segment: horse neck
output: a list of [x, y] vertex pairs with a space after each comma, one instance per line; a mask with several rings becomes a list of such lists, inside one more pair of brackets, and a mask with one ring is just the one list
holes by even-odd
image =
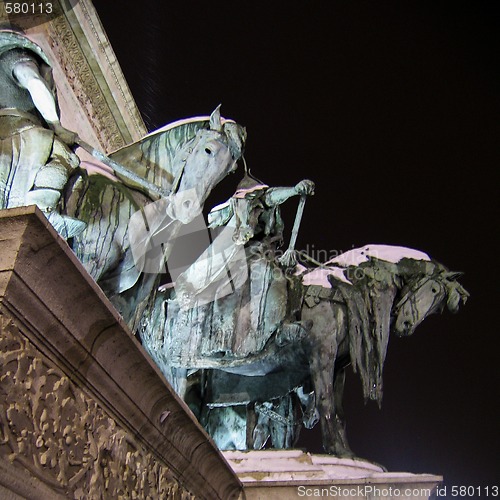
[[[183, 149], [195, 138], [197, 131], [203, 128], [204, 122], [196, 122], [181, 125], [158, 134], [154, 137], [151, 144], [147, 149], [153, 153], [153, 161], [151, 165], [154, 183], [159, 185], [164, 189], [169, 191], [172, 187], [184, 163], [175, 160], [178, 153]], [[186, 157], [188, 153], [186, 150]]]

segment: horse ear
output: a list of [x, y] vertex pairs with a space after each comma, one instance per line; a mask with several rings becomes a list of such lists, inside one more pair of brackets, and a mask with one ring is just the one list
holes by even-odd
[[223, 127], [220, 112], [221, 105], [220, 103], [212, 113], [210, 117], [210, 129], [216, 131], [221, 132], [223, 131]]
[[456, 272], [448, 271], [443, 274], [443, 277], [449, 281], [451, 281], [456, 280], [456, 279], [464, 274], [463, 272]]
[[226, 203], [228, 204], [223, 204], [216, 207], [210, 211], [207, 218], [209, 223], [208, 228], [212, 229], [213, 228], [222, 226], [228, 223], [228, 222], [234, 214], [234, 209], [232, 203]]

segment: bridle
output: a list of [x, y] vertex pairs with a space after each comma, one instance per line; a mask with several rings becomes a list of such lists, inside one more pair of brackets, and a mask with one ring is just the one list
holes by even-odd
[[[175, 176], [172, 185], [169, 195], [170, 196], [177, 194], [179, 190], [181, 183], [183, 177], [185, 172], [185, 168], [190, 155], [192, 154], [197, 144], [201, 139], [196, 136], [189, 142], [197, 140], [198, 139], [195, 146], [191, 146], [187, 147], [186, 152], [186, 157], [182, 161], [182, 165], [181, 167]], [[212, 129], [208, 129], [207, 131], [216, 134], [221, 137], [225, 136], [223, 133]], [[227, 147], [226, 141], [222, 140], [217, 140], [222, 144]]]
[[[434, 275], [430, 275], [416, 280], [408, 286], [408, 290], [404, 294], [397, 304], [393, 307], [393, 314], [397, 315], [400, 311], [406, 302], [411, 299], [420, 288], [430, 281], [434, 281], [440, 288], [442, 290], [444, 286]], [[434, 307], [437, 295], [434, 297], [430, 310]]]

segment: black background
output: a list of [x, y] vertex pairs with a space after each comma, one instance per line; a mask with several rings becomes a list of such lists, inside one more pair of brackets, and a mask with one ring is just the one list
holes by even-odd
[[[381, 463], [390, 470], [444, 474], [446, 485], [498, 485], [498, 348], [498, 181], [500, 116], [499, 41], [499, 10], [495, 2], [427, 0], [287, 2], [198, 2], [94, 0], [95, 5], [149, 130], [180, 118], [209, 114], [221, 102], [223, 114], [248, 128], [246, 159], [254, 174], [270, 185], [292, 185], [304, 177], [317, 182], [316, 195], [308, 200], [297, 246], [314, 251], [340, 252], [369, 243], [397, 244], [421, 249], [451, 269], [466, 272], [461, 281], [472, 297], [457, 316], [447, 312], [427, 319], [411, 338], [391, 339], [384, 375], [384, 402], [380, 411], [374, 403], [364, 406], [358, 377], [349, 374], [345, 404], [351, 448], [361, 457]], [[228, 178], [208, 200], [209, 207], [231, 196], [242, 172]], [[300, 445], [315, 453], [321, 451], [317, 430], [302, 433]], [[290, 231], [297, 203], [290, 200], [286, 224]]]

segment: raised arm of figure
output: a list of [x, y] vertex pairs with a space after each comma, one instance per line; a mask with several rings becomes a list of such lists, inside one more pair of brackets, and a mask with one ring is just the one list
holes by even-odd
[[20, 86], [28, 90], [35, 106], [47, 123], [54, 131], [66, 144], [70, 145], [74, 144], [77, 135], [61, 126], [59, 118], [55, 97], [46, 81], [40, 74], [38, 67], [34, 61], [26, 60], [22, 60], [13, 67], [13, 75]]
[[41, 76], [38, 68], [34, 61], [22, 60], [15, 65], [13, 69], [13, 74], [19, 85], [28, 90], [35, 106], [47, 123], [51, 124], [59, 122], [59, 118], [56, 105], [55, 98], [45, 79]]
[[285, 202], [291, 197], [298, 195], [313, 195], [315, 186], [314, 182], [306, 179], [301, 181], [295, 187], [276, 187], [268, 189], [263, 198], [264, 203], [269, 207], [279, 205]]

